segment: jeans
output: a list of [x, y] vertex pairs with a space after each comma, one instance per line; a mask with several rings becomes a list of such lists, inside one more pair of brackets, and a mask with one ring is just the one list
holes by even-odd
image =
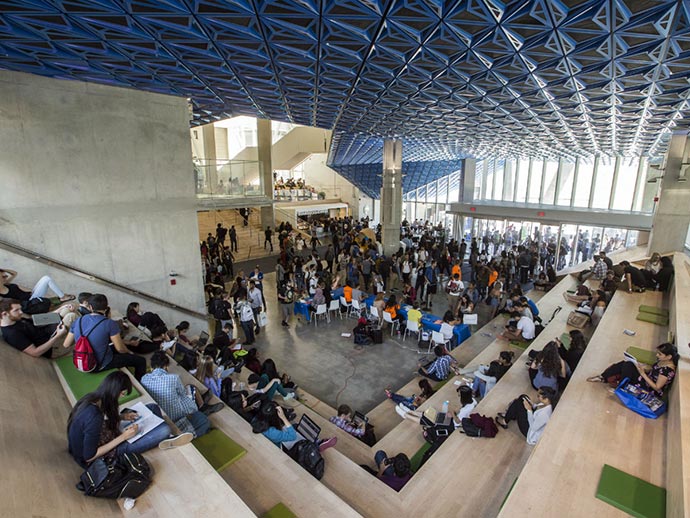
[[199, 437], [205, 434], [209, 431], [210, 427], [210, 422], [207, 416], [203, 412], [197, 411], [193, 413], [186, 416], [189, 421], [195, 429], [194, 433], [195, 437]]
[[[266, 396], [268, 401], [272, 400], [277, 391], [281, 396], [285, 396], [289, 393], [280, 383], [276, 383], [266, 392]], [[270, 381], [266, 374], [262, 374], [261, 377], [264, 383], [263, 386], [266, 386]]]
[[473, 392], [478, 392], [482, 398], [485, 396], [486, 390], [486, 383], [481, 378], [477, 377], [475, 377], [473, 382], [472, 384], [472, 388]]
[[134, 376], [139, 382], [146, 373], [146, 359], [143, 357], [128, 353], [124, 354], [113, 351], [113, 357], [110, 363], [101, 367], [101, 371], [112, 369], [118, 369], [124, 367], [134, 367], [135, 371]]
[[254, 330], [254, 320], [248, 321], [241, 321], [240, 323], [245, 335], [245, 344], [249, 345], [250, 344], [254, 343], [255, 339]]
[[[374, 459], [378, 469], [380, 469], [381, 464], [384, 460], [388, 459], [386, 452], [382, 450], [378, 450], [375, 455]], [[394, 476], [394, 469], [392, 465], [384, 469], [383, 475], [390, 476]]]
[[55, 295], [56, 295], [60, 298], [64, 297], [64, 293], [49, 276], [42, 276], [37, 282], [34, 287], [30, 298], [32, 299], [44, 297], [50, 289]]
[[417, 408], [412, 404], [415, 398], [413, 397], [406, 397], [396, 393], [391, 393], [390, 399], [397, 404], [401, 403], [413, 410]]
[[[171, 431], [167, 423], [163, 422], [144, 436], [131, 443], [126, 441], [117, 446], [116, 450], [118, 454], [127, 453], [142, 453], [156, 447], [162, 441], [170, 437]], [[148, 404], [146, 405], [157, 417], [163, 417], [160, 408], [155, 404]]]
[[[432, 381], [436, 381], [439, 382], [444, 380], [440, 378], [434, 374], [428, 374], [423, 371], [421, 367], [418, 371], [418, 374], [432, 380]], [[428, 364], [425, 367], [427, 370], [431, 365], [432, 362]]]

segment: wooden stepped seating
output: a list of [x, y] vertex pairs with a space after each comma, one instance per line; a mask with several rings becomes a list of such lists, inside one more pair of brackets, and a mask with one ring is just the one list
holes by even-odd
[[[665, 486], [666, 430], [666, 416], [653, 420], [646, 419], [625, 408], [604, 384], [587, 382], [586, 378], [601, 372], [610, 364], [622, 360], [622, 352], [630, 345], [650, 350], [665, 340], [666, 331], [659, 326], [634, 320], [633, 316], [640, 303], [658, 306], [663, 304], [662, 293], [629, 294], [618, 290], [592, 338], [545, 432], [519, 477], [499, 517], [507, 518], [515, 516], [552, 517], [555, 504], [564, 516], [621, 517], [620, 511], [594, 498], [603, 464], [606, 463], [658, 486]], [[622, 333], [625, 327], [636, 331], [636, 336], [628, 336]]]
[[261, 518], [297, 518], [297, 516], [286, 506], [283, 503], [279, 503], [261, 516]]
[[217, 429], [212, 429], [207, 433], [200, 437], [195, 438], [192, 443], [216, 471], [220, 472], [247, 453], [246, 450], [240, 446], [221, 431]]
[[666, 490], [635, 477], [613, 467], [605, 464], [597, 488], [596, 497], [628, 514], [637, 518], [664, 518], [666, 514]]
[[[227, 482], [258, 515], [264, 513], [283, 502], [296, 515], [305, 517], [318, 516], [349, 517], [360, 516], [355, 510], [321, 482], [317, 480], [261, 434], [254, 434], [249, 423], [227, 407], [210, 416], [212, 425], [225, 433], [247, 451], [245, 455], [225, 469], [221, 475]], [[198, 387], [204, 387], [196, 378], [173, 362], [170, 366], [170, 371], [179, 374], [185, 384], [192, 384]], [[211, 398], [212, 404], [219, 401], [215, 396]], [[326, 456], [327, 469], [330, 463]], [[247, 375], [243, 369], [245, 380]]]

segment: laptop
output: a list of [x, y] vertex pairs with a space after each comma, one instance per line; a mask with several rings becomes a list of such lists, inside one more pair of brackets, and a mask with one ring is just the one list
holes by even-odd
[[203, 331], [202, 331], [199, 336], [197, 343], [196, 348], [204, 348], [207, 343], [209, 338], [209, 334], [207, 332]]
[[60, 315], [56, 313], [50, 312], [51, 313], [33, 314], [32, 317], [33, 324], [38, 327], [52, 325], [59, 325], [62, 321]]
[[321, 429], [314, 421], [305, 414], [304, 413], [301, 417], [296, 429], [297, 432], [307, 440], [313, 442], [317, 442]]
[[358, 411], [355, 411], [353, 420], [355, 424], [355, 425], [360, 426], [364, 423], [364, 424], [368, 424], [368, 417]]
[[428, 419], [433, 423], [437, 425], [441, 425], [445, 423], [447, 414], [443, 412], [438, 412], [435, 408], [431, 407], [424, 411], [424, 416]]

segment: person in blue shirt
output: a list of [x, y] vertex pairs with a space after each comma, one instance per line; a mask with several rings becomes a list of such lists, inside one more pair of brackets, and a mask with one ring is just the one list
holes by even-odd
[[426, 267], [425, 272], [426, 296], [425, 307], [429, 308], [433, 306], [431, 300], [432, 296], [436, 294], [438, 285], [439, 269], [435, 260], [432, 260], [430, 264]]

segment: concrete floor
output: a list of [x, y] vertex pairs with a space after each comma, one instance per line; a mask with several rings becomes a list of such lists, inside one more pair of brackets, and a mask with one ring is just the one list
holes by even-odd
[[[404, 340], [400, 337], [391, 338], [390, 333], [384, 329], [384, 343], [356, 349], [352, 337], [346, 338], [340, 335], [344, 332], [351, 332], [356, 323], [354, 318], [333, 319], [330, 323], [319, 322], [318, 327], [292, 316], [289, 329], [281, 327], [281, 316], [276, 297], [275, 274], [266, 269], [264, 280], [264, 290], [268, 308], [268, 325], [257, 338], [255, 345], [260, 353], [262, 359], [273, 358], [280, 372], [289, 373], [295, 382], [306, 391], [334, 408], [344, 403], [365, 414], [385, 399], [384, 391], [386, 387], [398, 388], [404, 385], [413, 377], [424, 354], [418, 354], [414, 336]], [[479, 325], [474, 326], [473, 334], [477, 335], [459, 357], [460, 363], [464, 365], [493, 341], [496, 332], [502, 332], [502, 324], [494, 322], [487, 328], [481, 329], [489, 320], [490, 307], [480, 303], [478, 309]], [[433, 314], [442, 315], [448, 307], [444, 294], [437, 294], [433, 301]]]

